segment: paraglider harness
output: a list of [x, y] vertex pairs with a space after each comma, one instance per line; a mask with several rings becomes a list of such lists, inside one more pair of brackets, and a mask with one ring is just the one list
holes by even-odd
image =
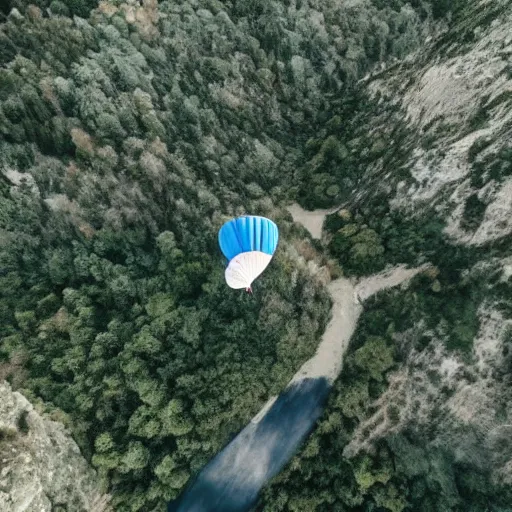
[[245, 290], [246, 292], [251, 294], [253, 293], [252, 288], [253, 287], [248, 286], [250, 287], [245, 288]]

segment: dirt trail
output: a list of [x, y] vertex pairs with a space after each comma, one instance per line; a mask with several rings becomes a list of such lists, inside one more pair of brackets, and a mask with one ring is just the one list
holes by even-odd
[[349, 279], [341, 278], [331, 282], [328, 286], [333, 302], [331, 319], [323, 335], [320, 343], [314, 356], [303, 365], [291, 380], [290, 384], [294, 384], [303, 379], [325, 377], [331, 384], [340, 373], [343, 361], [343, 356], [356, 327], [359, 316], [363, 310], [362, 303], [370, 297], [382, 290], [399, 285], [409, 280], [429, 266], [425, 265], [417, 268], [408, 269], [403, 266], [395, 267], [361, 280], [355, 283]]
[[[425, 265], [418, 268], [409, 269], [401, 265], [357, 281], [341, 278], [331, 282], [328, 286], [333, 302], [331, 319], [314, 356], [303, 364], [291, 380], [290, 385], [306, 378], [326, 377], [330, 383], [334, 382], [342, 367], [344, 353], [355, 330], [359, 316], [362, 311], [362, 303], [373, 295], [386, 288], [394, 287], [407, 281], [429, 266]], [[325, 217], [338, 209], [307, 211], [303, 210], [298, 204], [294, 204], [288, 208], [295, 221], [303, 224], [315, 238], [322, 238], [322, 228]]]
[[303, 225], [311, 234], [315, 239], [321, 239], [323, 225], [326, 215], [333, 213], [339, 209], [338, 207], [327, 209], [322, 209], [311, 211], [304, 210], [299, 204], [295, 203], [288, 207], [287, 210], [292, 216], [294, 221]]
[[[215, 457], [205, 467], [177, 502], [170, 504], [169, 510], [173, 512], [245, 512], [252, 510], [262, 487], [281, 470], [291, 458], [313, 427], [320, 416], [331, 386], [341, 370], [345, 351], [354, 332], [365, 300], [382, 289], [405, 282], [424, 268], [410, 269], [400, 266], [356, 282], [342, 277], [327, 285], [333, 300], [332, 316], [314, 356], [303, 365], [278, 397], [272, 396], [242, 431]], [[325, 211], [309, 213], [308, 217], [320, 230], [315, 232], [320, 237]]]
[[312, 358], [305, 362], [291, 380], [290, 385], [295, 383], [305, 378], [327, 377], [330, 383], [334, 382], [341, 369], [343, 357], [355, 328], [363, 305], [354, 302], [355, 286], [347, 279], [341, 278], [330, 283], [328, 288], [333, 300], [332, 315], [315, 354]]
[[431, 264], [425, 264], [415, 268], [408, 268], [404, 265], [400, 265], [386, 270], [380, 273], [361, 279], [356, 286], [356, 299], [363, 302], [373, 295], [386, 288], [394, 287], [406, 282], [419, 273], [431, 267]]

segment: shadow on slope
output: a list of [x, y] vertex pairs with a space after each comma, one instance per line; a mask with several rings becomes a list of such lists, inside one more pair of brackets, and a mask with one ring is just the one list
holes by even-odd
[[295, 453], [298, 447], [311, 430], [323, 410], [324, 403], [330, 389], [328, 382], [324, 377], [316, 379], [305, 379], [289, 387], [278, 398], [263, 418], [257, 423], [250, 423], [217, 455], [204, 468], [178, 499], [168, 504], [168, 512], [247, 512], [255, 503], [259, 492], [266, 482], [277, 474]]

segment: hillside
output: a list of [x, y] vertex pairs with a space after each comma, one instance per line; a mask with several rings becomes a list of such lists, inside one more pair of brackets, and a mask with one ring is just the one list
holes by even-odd
[[12, 391], [9, 385], [0, 382], [0, 507], [2, 511], [31, 511], [48, 512], [62, 510], [90, 511], [101, 512], [107, 511], [108, 496], [102, 495], [94, 473], [80, 454], [78, 446], [70, 439], [61, 423], [42, 417], [37, 411], [20, 393]]
[[[368, 302], [329, 405], [307, 446], [268, 489], [257, 510], [371, 510], [371, 505], [394, 511], [512, 510], [512, 478], [510, 349], [512, 326], [510, 271], [512, 248], [511, 146], [512, 78], [510, 71], [512, 9], [509, 2], [484, 2], [461, 11], [450, 28], [402, 61], [367, 75], [359, 83], [375, 109], [359, 112], [361, 132], [338, 135], [335, 142], [348, 148], [358, 143], [368, 160], [357, 164], [355, 189], [341, 209], [327, 216], [322, 240], [350, 276], [360, 276], [394, 262], [432, 263], [435, 267], [416, 279], [407, 290], [389, 290]], [[361, 362], [367, 360], [369, 343], [393, 346], [394, 362], [379, 361], [372, 372], [361, 374]], [[332, 136], [328, 130], [308, 144], [321, 149]], [[308, 202], [329, 206], [307, 186]], [[313, 150], [310, 169], [314, 169], [322, 149]], [[346, 170], [340, 165], [338, 179], [345, 179]], [[371, 251], [361, 244], [372, 243]]]
[[[325, 284], [341, 275], [354, 280], [396, 265], [432, 265], [405, 288], [389, 289], [367, 300], [327, 407], [307, 445], [264, 492], [257, 510], [282, 511], [384, 510], [389, 511], [509, 510], [512, 502], [511, 387], [512, 164], [511, 133], [512, 4], [506, 0], [473, 2], [437, 0], [264, 1], [222, 2], [217, 0], [96, 2], [12, 0], [0, 26], [0, 375], [31, 402], [43, 404], [47, 412], [63, 417], [82, 453], [94, 468], [116, 511], [161, 511], [203, 467], [313, 355], [330, 317], [331, 300]], [[253, 297], [226, 288], [216, 235], [225, 219], [245, 212], [271, 216], [279, 225], [282, 240], [272, 264], [255, 285]], [[292, 202], [327, 214], [322, 231], [316, 216], [302, 228], [285, 208]]]

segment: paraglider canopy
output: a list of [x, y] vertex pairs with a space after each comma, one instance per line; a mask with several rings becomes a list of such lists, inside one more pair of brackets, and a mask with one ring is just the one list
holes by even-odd
[[242, 216], [227, 222], [219, 229], [218, 239], [221, 250], [228, 260], [228, 265], [225, 272], [225, 276], [228, 286], [235, 289], [245, 288], [247, 292], [252, 293], [251, 284], [268, 266], [277, 247], [279, 235], [277, 225], [268, 218], [257, 216]]

